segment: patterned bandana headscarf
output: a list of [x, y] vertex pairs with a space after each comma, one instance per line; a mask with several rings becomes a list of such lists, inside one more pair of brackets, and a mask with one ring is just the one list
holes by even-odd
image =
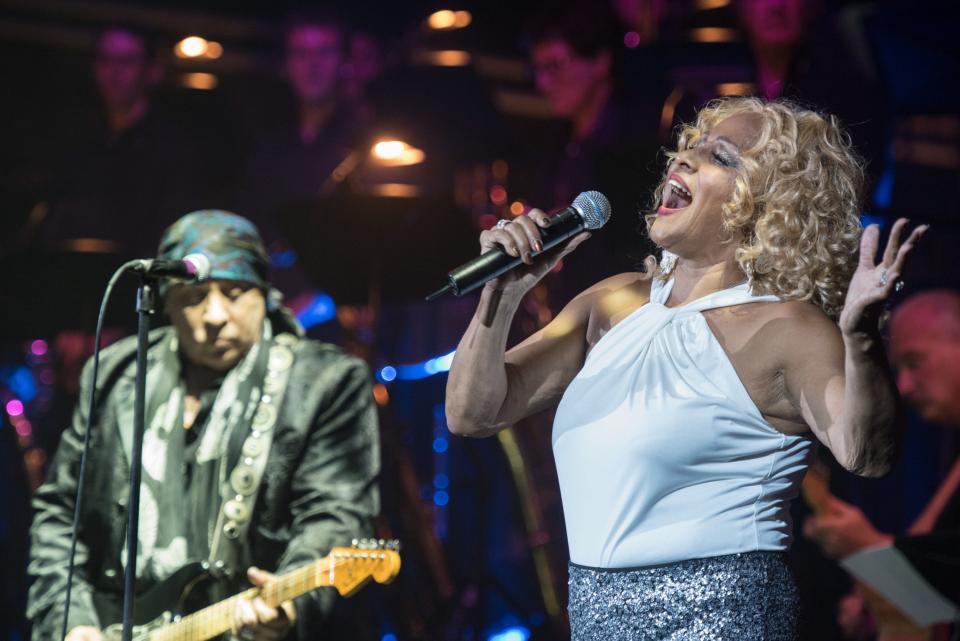
[[[268, 277], [269, 261], [264, 245], [254, 224], [241, 216], [226, 211], [210, 209], [192, 212], [179, 219], [164, 232], [158, 248], [158, 259], [179, 260], [192, 253], [203, 253], [210, 261], [210, 279], [235, 280], [251, 283], [261, 289], [265, 295], [268, 318], [273, 324], [274, 333], [290, 332], [302, 337], [303, 329], [287, 307], [283, 306], [283, 295], [269, 285]], [[165, 279], [161, 284], [160, 294], [165, 295], [170, 282]]]
[[158, 259], [179, 260], [192, 253], [203, 253], [211, 262], [210, 278], [241, 281], [251, 283], [266, 291], [269, 287], [267, 279], [269, 261], [261, 239], [255, 226], [247, 219], [222, 210], [200, 210], [188, 214], [179, 219], [164, 232], [159, 245]]

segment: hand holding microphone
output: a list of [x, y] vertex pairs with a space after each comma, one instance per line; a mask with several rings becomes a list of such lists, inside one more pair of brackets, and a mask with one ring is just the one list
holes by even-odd
[[[511, 221], [502, 221], [494, 228], [480, 233], [481, 255], [449, 272], [447, 285], [427, 297], [428, 302], [450, 291], [459, 297], [495, 279], [498, 288], [517, 281], [526, 281], [525, 289], [531, 287], [555, 266], [561, 259], [589, 237], [589, 231], [602, 227], [610, 217], [610, 205], [604, 194], [594, 191], [580, 193], [571, 205], [552, 217], [536, 209]], [[560, 250], [541, 259], [541, 255], [558, 246]], [[522, 264], [527, 265], [505, 278], [501, 277]]]

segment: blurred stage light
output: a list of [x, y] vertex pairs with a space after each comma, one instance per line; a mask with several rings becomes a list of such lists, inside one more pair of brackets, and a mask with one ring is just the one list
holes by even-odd
[[72, 239], [66, 239], [57, 243], [60, 249], [81, 253], [116, 253], [120, 251], [119, 245], [115, 242], [110, 240], [94, 238], [74, 238]]
[[183, 59], [219, 59], [223, 54], [223, 48], [221, 44], [217, 42], [208, 40], [199, 36], [188, 36], [179, 41], [174, 47], [174, 52], [177, 57]]
[[41, 339], [38, 339], [31, 342], [31, 353], [37, 356], [43, 356], [47, 354], [48, 348], [47, 342]]
[[467, 27], [472, 21], [472, 15], [467, 11], [454, 11], [445, 9], [437, 11], [429, 16], [426, 24], [429, 29], [440, 31], [458, 29]]
[[427, 23], [430, 28], [436, 30], [443, 30], [453, 28], [456, 22], [456, 15], [454, 11], [450, 10], [439, 10], [430, 15], [427, 20]]
[[385, 141], [381, 141], [375, 144], [372, 151], [375, 157], [382, 160], [390, 160], [399, 158], [405, 149], [409, 147], [406, 143], [396, 140], [389, 140]]
[[333, 299], [327, 293], [317, 291], [310, 299], [307, 305], [297, 311], [296, 316], [299, 323], [306, 329], [322, 324], [336, 317], [337, 307]]
[[488, 638], [488, 641], [527, 641], [530, 636], [530, 630], [522, 626], [513, 626], [492, 635]]
[[6, 405], [6, 411], [10, 417], [22, 416], [24, 408], [22, 402], [17, 399], [13, 399], [8, 401]]
[[721, 8], [726, 6], [730, 4], [730, 0], [696, 0], [696, 8], [702, 10], [709, 10]]
[[417, 63], [435, 66], [452, 67], [466, 66], [470, 64], [471, 60], [471, 56], [467, 51], [457, 50], [437, 50], [435, 51], [423, 51], [415, 54], [414, 58]]
[[753, 95], [755, 92], [755, 86], [751, 83], [722, 83], [716, 86], [716, 93], [723, 96], [734, 95], [742, 96], [747, 95]]
[[180, 58], [187, 59], [204, 57], [207, 53], [209, 48], [209, 44], [207, 40], [198, 36], [188, 36], [177, 43], [174, 48], [175, 55]]
[[690, 35], [691, 39], [695, 42], [710, 43], [731, 42], [737, 40], [739, 34], [736, 30], [728, 28], [712, 27], [703, 27], [691, 30]]
[[386, 387], [382, 384], [377, 383], [373, 388], [373, 394], [375, 401], [378, 405], [383, 406], [387, 405], [389, 401], [389, 393]]
[[391, 382], [397, 378], [397, 372], [395, 368], [391, 366], [384, 366], [378, 373], [377, 378], [382, 381], [387, 382]]
[[425, 157], [423, 150], [416, 148], [401, 140], [383, 140], [376, 143], [373, 147], [371, 151], [372, 156], [378, 164], [386, 166], [406, 166], [418, 164], [424, 161]]
[[181, 84], [187, 88], [201, 90], [211, 90], [217, 87], [218, 83], [218, 79], [213, 73], [189, 73], [181, 75]]
[[405, 198], [415, 197], [419, 195], [421, 191], [417, 185], [400, 183], [384, 183], [371, 185], [368, 191], [373, 195], [379, 196]]
[[520, 201], [514, 201], [510, 206], [510, 211], [511, 215], [515, 216], [519, 216], [524, 213], [524, 204]]

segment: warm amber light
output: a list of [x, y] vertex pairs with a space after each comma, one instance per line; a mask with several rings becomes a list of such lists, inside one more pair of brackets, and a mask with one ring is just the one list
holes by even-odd
[[381, 406], [385, 406], [389, 401], [389, 393], [386, 387], [382, 384], [377, 383], [373, 388], [373, 395], [376, 403]]
[[751, 83], [722, 83], [716, 86], [716, 93], [723, 96], [736, 95], [742, 96], [751, 95], [754, 93], [754, 85]]
[[387, 141], [381, 141], [375, 144], [373, 148], [373, 155], [379, 159], [386, 160], [398, 158], [409, 146], [404, 142], [397, 140], [389, 140]]
[[437, 51], [428, 51], [422, 52], [416, 57], [419, 62], [430, 65], [450, 67], [464, 66], [469, 65], [471, 61], [471, 57], [468, 52], [460, 50], [439, 50]]
[[524, 204], [520, 201], [514, 201], [510, 206], [510, 212], [513, 216], [517, 216], [521, 215], [524, 211]]
[[439, 10], [430, 15], [427, 20], [427, 23], [430, 28], [436, 30], [442, 30], [454, 28], [456, 24], [457, 20], [456, 12], [449, 10]]
[[696, 5], [697, 9], [704, 10], [711, 10], [721, 8], [726, 6], [730, 4], [730, 0], [697, 0]]
[[209, 41], [207, 50], [206, 57], [210, 59], [219, 59], [223, 54], [223, 48], [221, 44], [217, 42], [213, 41]]
[[468, 26], [472, 21], [472, 16], [469, 11], [456, 11], [455, 14], [454, 28], [463, 28]]
[[411, 146], [404, 141], [396, 140], [384, 140], [376, 143], [373, 147], [371, 151], [372, 156], [379, 164], [387, 166], [405, 166], [418, 164], [424, 161], [425, 157], [425, 153], [421, 150]]
[[188, 36], [177, 43], [174, 50], [176, 55], [181, 58], [197, 58], [206, 56], [208, 54], [210, 43], [204, 38], [197, 36]]
[[401, 183], [384, 183], [382, 184], [373, 185], [369, 188], [369, 192], [374, 195], [389, 197], [417, 197], [420, 193], [420, 188], [416, 185]]
[[704, 27], [691, 30], [691, 39], [696, 42], [710, 43], [725, 42], [730, 42], [737, 39], [737, 33], [734, 29], [714, 27]]
[[206, 73], [188, 73], [181, 76], [181, 81], [184, 87], [200, 90], [213, 90], [218, 84], [218, 79], [214, 74]]

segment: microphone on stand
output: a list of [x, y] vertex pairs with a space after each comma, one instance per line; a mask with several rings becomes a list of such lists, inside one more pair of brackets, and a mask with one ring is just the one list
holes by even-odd
[[[586, 191], [577, 196], [573, 203], [552, 217], [548, 227], [539, 229], [544, 250], [532, 254], [533, 259], [579, 233], [585, 230], [599, 229], [609, 220], [611, 209], [608, 199], [601, 193], [596, 191]], [[448, 272], [448, 284], [426, 297], [426, 301], [431, 301], [449, 292], [457, 296], [461, 296], [504, 274], [522, 263], [522, 258], [508, 255], [502, 246], [498, 246]]]
[[188, 281], [203, 281], [209, 278], [211, 267], [210, 260], [202, 253], [191, 253], [180, 260], [142, 259], [133, 261], [130, 270], [150, 277], [161, 278], [176, 278]]

